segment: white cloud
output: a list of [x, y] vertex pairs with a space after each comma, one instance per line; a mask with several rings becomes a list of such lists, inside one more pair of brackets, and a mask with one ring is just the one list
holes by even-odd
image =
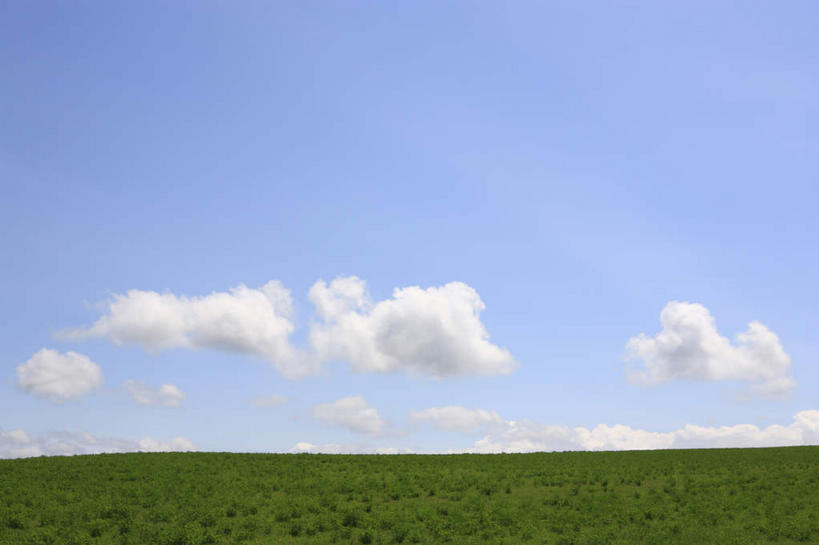
[[134, 380], [127, 380], [124, 384], [125, 388], [134, 401], [141, 405], [152, 406], [175, 407], [179, 407], [186, 396], [178, 387], [172, 384], [163, 384], [157, 389], [151, 387], [142, 381]]
[[150, 437], [146, 437], [141, 439], [137, 442], [138, 450], [144, 452], [166, 452], [189, 451], [197, 450], [195, 446], [189, 439], [182, 437], [177, 437], [168, 442], [163, 442]]
[[363, 397], [358, 395], [341, 398], [334, 402], [315, 406], [312, 411], [313, 417], [322, 422], [342, 427], [358, 433], [377, 434], [383, 429], [385, 423], [375, 408], [369, 405]]
[[447, 406], [445, 407], [431, 408], [420, 411], [413, 411], [410, 418], [417, 422], [428, 422], [442, 430], [453, 431], [471, 432], [496, 426], [502, 426], [506, 423], [497, 412], [480, 409], [470, 409], [460, 406]]
[[726, 380], [750, 382], [752, 392], [767, 395], [776, 395], [785, 393], [795, 388], [795, 382], [789, 375], [791, 359], [781, 345], [777, 336], [762, 324], [755, 321], [750, 323], [746, 332], [737, 335], [734, 343], [719, 334], [714, 319], [706, 308], [700, 304], [672, 301], [667, 304], [661, 314], [662, 331], [653, 337], [649, 337], [644, 334], [631, 338], [627, 345], [627, 361], [640, 360], [645, 364], [642, 369], [632, 369], [631, 378], [637, 382], [648, 385], [658, 385], [673, 380], [712, 381]]
[[819, 411], [807, 410], [796, 413], [792, 423], [786, 426], [774, 425], [762, 428], [749, 424], [743, 424], [732, 426], [710, 427], [687, 425], [679, 429], [667, 432], [646, 431], [619, 424], [612, 426], [601, 424], [591, 429], [582, 427], [570, 428], [566, 426], [538, 424], [527, 420], [506, 422], [502, 428], [496, 428], [473, 446], [468, 452], [521, 452], [567, 450], [631, 450], [685, 448], [763, 447], [772, 446], [811, 445], [819, 444]]
[[260, 396], [252, 400], [252, 404], [256, 407], [263, 408], [275, 407], [283, 404], [287, 402], [287, 398], [281, 395], [273, 394], [275, 395], [264, 396]]
[[405, 454], [410, 454], [414, 452], [411, 449], [390, 447], [376, 447], [376, 448], [358, 445], [344, 445], [332, 443], [318, 445], [307, 442], [298, 442], [288, 451], [292, 453], [331, 454], [380, 454], [384, 455]]
[[17, 366], [16, 371], [18, 388], [39, 397], [45, 397], [57, 403], [82, 397], [103, 383], [103, 376], [100, 367], [86, 356], [70, 351], [64, 354], [52, 349], [43, 348], [24, 363]]
[[33, 439], [23, 430], [14, 430], [7, 432], [0, 430], [0, 458], [17, 458], [24, 457], [39, 456], [43, 454], [41, 449]]
[[182, 437], [177, 437], [169, 441], [165, 442], [150, 437], [146, 437], [136, 441], [116, 438], [98, 438], [86, 432], [72, 432], [60, 431], [37, 437], [31, 437], [25, 430], [17, 430], [6, 432], [0, 430], [0, 458], [12, 458], [38, 456], [65, 455], [127, 452], [184, 451], [192, 451], [197, 449], [189, 439]]
[[136, 344], [151, 352], [177, 348], [195, 349], [202, 348], [216, 349], [254, 355], [270, 361], [285, 377], [296, 378], [316, 372], [310, 359], [290, 344], [289, 337], [293, 330], [291, 297], [289, 292], [277, 281], [271, 281], [257, 290], [240, 285], [227, 292], [215, 292], [205, 296], [195, 297], [130, 289], [125, 295], [118, 294], [106, 303], [106, 313], [87, 329], [63, 331], [60, 336], [71, 339], [80, 339], [90, 337], [105, 337], [118, 344]]
[[414, 451], [408, 448], [384, 447], [378, 447], [380, 448], [375, 448], [373, 452], [374, 454], [387, 455], [408, 454], [412, 454]]
[[293, 330], [291, 293], [277, 281], [272, 281], [257, 290], [241, 285], [230, 290], [197, 297], [137, 290], [115, 295], [103, 304], [103, 315], [90, 327], [61, 331], [60, 337], [71, 340], [102, 336], [117, 344], [135, 344], [153, 353], [171, 349], [217, 349], [253, 355], [268, 360], [287, 378], [298, 378], [317, 373], [322, 363], [331, 360], [347, 360], [357, 372], [384, 372], [399, 371], [443, 377], [463, 375], [493, 375], [511, 373], [518, 365], [508, 350], [492, 344], [479, 316], [485, 307], [475, 289], [459, 281], [424, 289], [418, 287], [396, 288], [391, 299], [373, 303], [369, 298], [364, 281], [353, 276], [337, 278], [329, 284], [320, 280], [312, 286], [308, 294], [319, 320], [310, 327], [309, 350], [300, 349], [289, 343]]
[[289, 452], [294, 453], [313, 453], [318, 447], [317, 445], [307, 442], [297, 442], [290, 450]]
[[317, 314], [325, 321], [332, 321], [351, 312], [369, 307], [370, 303], [364, 281], [355, 276], [335, 278], [329, 285], [321, 279], [311, 287], [308, 294], [309, 299], [315, 306]]
[[309, 295], [324, 323], [313, 325], [310, 335], [311, 345], [321, 360], [341, 360], [349, 362], [356, 372], [406, 371], [413, 374], [428, 374], [441, 377], [461, 375], [490, 375], [511, 373], [518, 365], [508, 351], [489, 342], [489, 336], [478, 315], [486, 307], [474, 289], [462, 282], [452, 282], [440, 287], [421, 288], [417, 287], [396, 288], [391, 299], [373, 303], [367, 298], [364, 282], [356, 277], [338, 278], [328, 285], [320, 280], [311, 289]]

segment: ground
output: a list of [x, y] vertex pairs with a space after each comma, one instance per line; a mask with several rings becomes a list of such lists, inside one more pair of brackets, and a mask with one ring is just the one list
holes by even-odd
[[819, 543], [819, 447], [788, 448], [467, 455], [383, 455], [379, 456], [200, 453], [141, 453], [0, 460], [0, 544], [129, 544], [450, 543], [461, 544], [508, 543], [600, 544], [617, 543]]

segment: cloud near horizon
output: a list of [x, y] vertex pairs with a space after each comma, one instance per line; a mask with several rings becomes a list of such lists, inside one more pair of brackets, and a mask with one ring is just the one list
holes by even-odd
[[[774, 424], [763, 428], [750, 424], [712, 427], [689, 424], [668, 432], [643, 430], [620, 424], [610, 425], [601, 424], [593, 428], [541, 424], [528, 420], [494, 422], [490, 431], [470, 447], [432, 451], [428, 453], [475, 453], [628, 450], [704, 448], [742, 448], [811, 445], [819, 445], [819, 410], [806, 410], [795, 413], [791, 423], [784, 425]], [[4, 431], [0, 428], [0, 458], [125, 452], [188, 451], [196, 450], [195, 445], [186, 437], [177, 437], [169, 441], [160, 441], [149, 436], [138, 440], [96, 437], [86, 432], [54, 432], [34, 438], [24, 430]], [[407, 447], [378, 447], [356, 444], [316, 444], [300, 441], [288, 451], [294, 453], [366, 454], [398, 454], [415, 452]], [[468, 426], [460, 428], [452, 426], [451, 431], [476, 430]], [[462, 408], [466, 413], [471, 409]]]
[[751, 322], [745, 332], [736, 335], [734, 343], [717, 332], [716, 322], [706, 307], [701, 304], [673, 301], [664, 306], [660, 317], [663, 330], [653, 337], [642, 334], [631, 338], [627, 344], [626, 361], [640, 360], [643, 364], [642, 368], [630, 369], [630, 378], [633, 382], [649, 386], [657, 386], [673, 380], [708, 381], [740, 381], [750, 383], [752, 393], [773, 396], [789, 393], [797, 384], [789, 375], [791, 360], [775, 334], [758, 321]]
[[290, 335], [295, 331], [291, 294], [277, 281], [271, 281], [257, 290], [241, 285], [230, 290], [197, 297], [137, 290], [115, 295], [104, 304], [104, 314], [90, 327], [61, 331], [59, 337], [70, 340], [103, 337], [119, 345], [136, 344], [151, 353], [172, 349], [214, 349], [251, 355], [270, 361], [285, 378], [295, 379], [317, 374], [323, 362], [346, 361], [358, 372], [405, 372], [415, 375], [424, 374], [440, 377], [505, 374], [512, 372], [518, 364], [508, 351], [489, 342], [489, 336], [478, 315], [486, 307], [475, 290], [464, 283], [456, 282], [425, 289], [415, 286], [394, 289], [392, 298], [377, 302], [370, 301], [364, 280], [351, 276], [337, 278], [328, 284], [321, 279], [310, 288], [309, 296], [319, 320], [310, 326], [308, 346], [303, 349], [290, 344]]
[[190, 440], [184, 437], [177, 437], [165, 442], [149, 436], [136, 440], [96, 437], [86, 432], [75, 432], [59, 431], [36, 437], [32, 437], [24, 430], [15, 430], [7, 432], [0, 429], [0, 458], [13, 458], [43, 456], [133, 452], [152, 452], [195, 451], [196, 447]]
[[382, 452], [405, 453], [415, 452], [432, 453], [508, 453], [570, 451], [638, 450], [705, 448], [743, 448], [812, 445], [819, 445], [819, 410], [805, 410], [796, 413], [788, 425], [773, 424], [763, 428], [750, 424], [712, 427], [689, 424], [672, 431], [651, 431], [620, 424], [611, 425], [601, 424], [591, 428], [538, 423], [527, 419], [515, 421], [502, 419], [497, 412], [456, 406], [446, 406], [411, 412], [411, 418], [417, 422], [427, 422], [441, 430], [474, 434], [479, 432], [485, 434], [470, 447], [428, 451], [415, 451], [411, 449], [378, 448], [330, 443], [319, 445], [304, 441], [297, 443], [289, 452], [329, 453], [334, 454], [362, 454]]
[[72, 351], [62, 353], [52, 349], [43, 348], [24, 363], [17, 366], [16, 371], [17, 378], [16, 385], [21, 390], [39, 397], [47, 398], [55, 403], [59, 403], [80, 398], [102, 385], [103, 381], [103, 375], [100, 367], [86, 356]]
[[485, 453], [578, 450], [638, 450], [661, 449], [765, 447], [778, 446], [819, 445], [819, 410], [807, 410], [796, 413], [788, 426], [772, 425], [763, 428], [750, 424], [714, 427], [702, 426], [689, 424], [679, 429], [667, 432], [656, 432], [633, 428], [620, 424], [612, 426], [601, 424], [591, 429], [583, 427], [570, 428], [566, 426], [538, 424], [529, 420], [507, 421], [502, 428], [497, 428], [475, 443], [467, 452]]
[[352, 445], [329, 443], [318, 445], [306, 442], [298, 442], [287, 452], [295, 454], [305, 453], [314, 454], [379, 454], [384, 455], [407, 454], [413, 453], [412, 449], [391, 447], [372, 447], [357, 445]]

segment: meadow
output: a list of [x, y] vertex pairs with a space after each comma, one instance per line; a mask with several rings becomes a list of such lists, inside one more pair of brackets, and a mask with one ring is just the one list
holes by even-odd
[[579, 544], [690, 543], [694, 544], [819, 543], [819, 447], [787, 448], [550, 453], [482, 455], [317, 455], [198, 453], [140, 453], [0, 460], [0, 544], [257, 544], [528, 543]]

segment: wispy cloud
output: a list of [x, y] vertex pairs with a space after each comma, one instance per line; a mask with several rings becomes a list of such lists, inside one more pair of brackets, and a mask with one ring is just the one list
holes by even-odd
[[58, 431], [43, 435], [33, 437], [24, 430], [15, 430], [7, 432], [0, 430], [0, 458], [12, 458], [51, 455], [66, 455], [129, 452], [190, 451], [196, 450], [195, 445], [188, 439], [184, 437], [177, 437], [167, 441], [162, 441], [149, 436], [136, 440], [94, 436], [86, 432], [78, 432]]
[[459, 431], [468, 433], [505, 425], [506, 423], [497, 412], [480, 409], [470, 409], [460, 406], [446, 406], [411, 412], [411, 419], [417, 423], [429, 422], [439, 429], [450, 431]]
[[315, 419], [327, 424], [342, 427], [354, 432], [370, 434], [377, 434], [383, 430], [385, 423], [377, 409], [373, 407], [360, 395], [353, 395], [336, 400], [335, 402], [317, 405], [312, 410], [312, 414]]
[[129, 380], [124, 383], [124, 387], [132, 399], [141, 405], [150, 406], [175, 407], [179, 407], [186, 396], [178, 387], [172, 384], [163, 384], [158, 388], [153, 388], [141, 381], [135, 380]]
[[202, 297], [190, 297], [168, 293], [161, 294], [153, 291], [131, 290], [124, 295], [118, 294], [105, 303], [105, 314], [88, 328], [65, 330], [59, 333], [60, 338], [76, 340], [92, 337], [105, 337], [117, 344], [137, 344], [152, 353], [175, 348], [223, 350], [253, 355], [268, 360], [286, 377], [297, 378], [313, 372], [309, 359], [289, 343], [289, 336], [294, 328], [291, 318], [292, 308], [290, 293], [278, 281], [271, 281], [257, 290], [240, 285], [227, 292], [216, 292]]

